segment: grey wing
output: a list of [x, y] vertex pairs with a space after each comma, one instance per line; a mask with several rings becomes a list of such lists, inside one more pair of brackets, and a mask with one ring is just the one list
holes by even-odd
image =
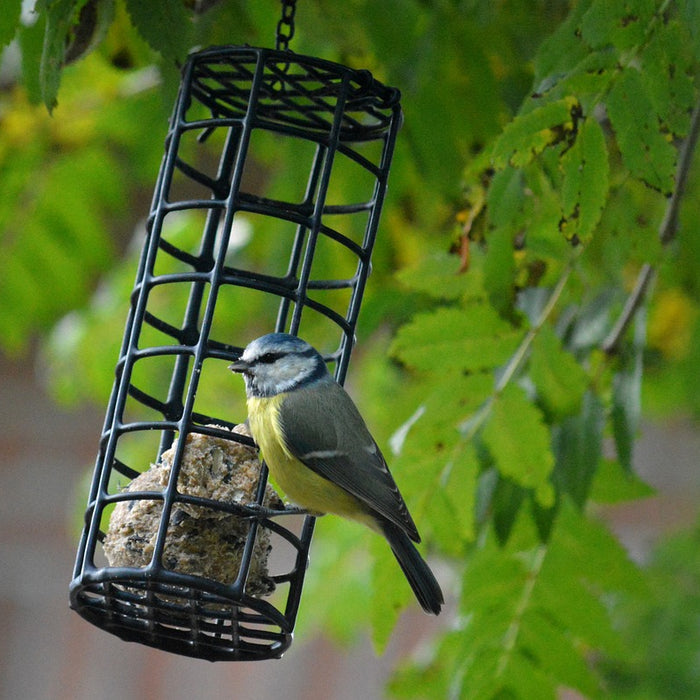
[[320, 388], [299, 389], [288, 394], [281, 406], [279, 418], [287, 446], [294, 455], [310, 469], [339, 486], [357, 498], [372, 512], [393, 522], [413, 540], [419, 542], [420, 538], [406, 505], [380, 451], [352, 400], [341, 386], [332, 380]]

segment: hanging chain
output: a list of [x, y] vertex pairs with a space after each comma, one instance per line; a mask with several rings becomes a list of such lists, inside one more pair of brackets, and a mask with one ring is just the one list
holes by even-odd
[[276, 49], [282, 51], [289, 51], [289, 41], [293, 38], [295, 31], [295, 24], [294, 24], [296, 8], [296, 0], [281, 0], [282, 8], [282, 15], [277, 25], [276, 34]]

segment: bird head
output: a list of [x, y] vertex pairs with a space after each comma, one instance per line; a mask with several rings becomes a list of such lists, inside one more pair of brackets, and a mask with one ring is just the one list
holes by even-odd
[[231, 371], [241, 373], [245, 380], [247, 396], [268, 397], [309, 385], [330, 376], [323, 358], [313, 346], [298, 337], [284, 333], [273, 333], [258, 338], [247, 345], [239, 359], [228, 366]]

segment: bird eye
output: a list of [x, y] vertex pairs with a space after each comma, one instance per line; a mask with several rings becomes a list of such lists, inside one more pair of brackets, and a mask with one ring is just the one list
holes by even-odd
[[268, 352], [270, 353], [266, 353], [259, 357], [257, 361], [258, 363], [269, 364], [274, 362], [281, 357], [281, 353]]

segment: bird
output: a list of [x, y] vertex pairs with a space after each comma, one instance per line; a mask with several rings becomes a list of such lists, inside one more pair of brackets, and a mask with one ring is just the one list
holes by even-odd
[[419, 533], [381, 452], [354, 402], [345, 390], [331, 375], [321, 354], [306, 341], [292, 334], [278, 332], [261, 336], [250, 342], [229, 368], [232, 372], [241, 373], [245, 381], [249, 429], [275, 482], [291, 501], [311, 515], [335, 514], [364, 524], [386, 539], [417, 599], [425, 612], [438, 615], [444, 602], [443, 593], [433, 573], [413, 543], [421, 542]]

